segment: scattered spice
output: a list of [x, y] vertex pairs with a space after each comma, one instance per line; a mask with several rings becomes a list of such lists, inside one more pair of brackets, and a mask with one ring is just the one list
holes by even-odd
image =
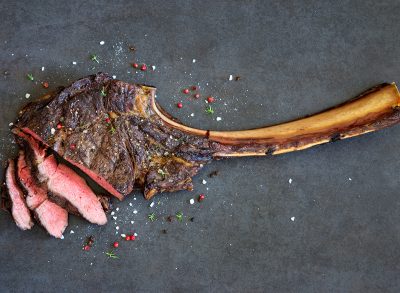
[[192, 89], [194, 91], [196, 91], [198, 89], [197, 86], [192, 86], [191, 90]]
[[71, 150], [75, 150], [76, 148], [76, 144], [71, 144], [70, 147]]
[[165, 229], [163, 229], [162, 232], [163, 234], [167, 234], [167, 230]]
[[204, 200], [205, 199], [205, 195], [204, 194], [200, 194], [198, 198], [199, 203], [200, 202]]
[[155, 213], [152, 213], [148, 215], [148, 219], [152, 222], [154, 222], [156, 220], [156, 216]]
[[184, 94], [189, 94], [189, 88], [188, 90], [187, 88], [182, 91]]
[[105, 87], [103, 85], [101, 92], [100, 91], [101, 95], [101, 96], [105, 97], [107, 95], [105, 91]]
[[219, 172], [220, 171], [214, 170], [216, 171], [212, 171], [209, 175], [210, 178], [217, 176], [218, 176]]
[[119, 247], [119, 243], [118, 242], [114, 242], [113, 245], [114, 248], [118, 248]]
[[34, 79], [33, 75], [29, 73], [28, 75], [27, 73], [27, 76], [28, 80], [33, 81], [34, 81]]
[[194, 217], [191, 217], [190, 220], [192, 222], [194, 222]]
[[215, 98], [211, 96], [207, 97], [208, 104], [209, 103], [213, 103], [215, 100]]
[[118, 256], [112, 251], [108, 251], [110, 252], [106, 252], [106, 254], [109, 258], [118, 259]]
[[49, 83], [47, 82], [42, 82], [42, 86], [45, 88], [48, 88], [49, 87]]
[[184, 107], [183, 106], [183, 105], [180, 101], [178, 104], [177, 102], [177, 107], [180, 108]]
[[241, 76], [236, 76], [235, 79], [237, 81], [239, 81], [241, 78]]
[[141, 68], [139, 69], [142, 71], [146, 71], [147, 69], [147, 68], [146, 64], [142, 64]]
[[83, 250], [88, 251], [90, 250], [94, 243], [94, 238], [93, 236], [89, 236], [87, 239], [86, 243], [83, 248]]
[[136, 47], [132, 45], [129, 45], [129, 50], [134, 51], [136, 51]]
[[208, 106], [205, 111], [206, 113], [211, 115], [214, 114], [214, 109], [210, 106]]
[[167, 221], [170, 222], [174, 221], [173, 220], [173, 215], [172, 217], [171, 215], [167, 217]]
[[91, 60], [97, 63], [99, 63], [99, 61], [97, 55], [93, 54], [90, 56], [90, 58]]
[[181, 212], [177, 212], [176, 215], [177, 220], [181, 222], [183, 219], [183, 213]]
[[138, 68], [139, 67], [138, 63], [133, 63], [132, 65], [134, 68]]

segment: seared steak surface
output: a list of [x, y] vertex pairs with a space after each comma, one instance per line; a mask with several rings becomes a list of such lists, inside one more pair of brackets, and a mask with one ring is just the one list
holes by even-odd
[[205, 138], [186, 134], [167, 126], [152, 110], [151, 103], [156, 88], [142, 85], [130, 84], [111, 78], [108, 74], [99, 73], [79, 80], [51, 95], [46, 96], [25, 106], [20, 113], [17, 126], [43, 142], [63, 157], [81, 169], [112, 194], [118, 197], [129, 194], [135, 186], [142, 188], [147, 199], [155, 194], [164, 191], [189, 190], [193, 188], [191, 179], [201, 167], [212, 159], [212, 149], [209, 141]]

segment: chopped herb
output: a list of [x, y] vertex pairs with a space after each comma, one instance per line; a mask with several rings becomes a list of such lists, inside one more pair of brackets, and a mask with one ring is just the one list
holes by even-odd
[[111, 125], [110, 130], [111, 134], [114, 134], [116, 131], [116, 129], [112, 126]]
[[32, 74], [27, 74], [27, 76], [28, 80], [33, 81], [34, 81], [34, 78]]
[[148, 215], [148, 219], [152, 222], [154, 222], [156, 220], [156, 216], [155, 213], [152, 213]]
[[214, 109], [209, 105], [206, 109], [205, 111], [206, 113], [211, 115], [212, 114], [214, 113]]
[[105, 91], [105, 87], [103, 85], [101, 92], [101, 96], [105, 97], [107, 95]]
[[93, 53], [90, 57], [91, 60], [95, 62], [99, 63], [99, 61], [97, 57], [98, 56], [94, 54]]
[[164, 180], [165, 177], [167, 177], [165, 176], [169, 174], [161, 169], [158, 169], [158, 174], [160, 174]]
[[108, 251], [110, 252], [106, 252], [106, 254], [109, 258], [118, 259], [119, 257], [112, 251]]
[[183, 213], [181, 212], [177, 212], [176, 215], [176, 217], [178, 221], [182, 221], [183, 219]]

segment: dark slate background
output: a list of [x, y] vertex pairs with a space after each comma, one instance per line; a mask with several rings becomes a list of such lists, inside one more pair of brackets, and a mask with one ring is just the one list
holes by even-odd
[[[115, 204], [117, 218], [104, 227], [96, 227], [71, 215], [64, 241], [52, 239], [38, 225], [30, 232], [19, 231], [7, 213], [0, 212], [0, 292], [82, 291], [99, 292], [399, 292], [400, 232], [399, 167], [400, 126], [377, 133], [272, 158], [242, 158], [213, 162], [194, 178], [195, 191], [158, 195], [152, 209], [138, 191], [123, 202]], [[29, 93], [32, 99], [80, 77], [100, 71], [108, 72], [125, 81], [157, 85], [159, 103], [169, 112], [191, 126], [209, 129], [245, 129], [281, 122], [318, 111], [342, 102], [379, 83], [397, 81], [400, 75], [400, 1], [82, 1], [2, 1], [0, 21], [0, 158], [3, 163], [16, 152], [8, 126], [15, 118], [18, 110], [27, 100], [24, 94]], [[120, 236], [115, 235], [117, 225], [122, 233], [138, 232], [138, 241], [121, 243], [116, 252], [120, 259], [110, 259], [104, 254]], [[181, 94], [182, 88], [199, 84], [203, 98], [195, 101]], [[137, 74], [129, 64], [135, 61], [157, 66], [155, 70]], [[207, 116], [204, 111], [206, 95], [216, 96], [215, 115]], [[89, 234], [96, 237], [95, 247], [89, 252], [81, 251], [84, 240]], [[185, 217], [182, 223], [168, 223], [164, 217], [182, 211]], [[190, 205], [189, 201], [200, 193], [207, 194], [204, 202]], [[147, 215], [153, 211], [159, 218], [153, 223], [147, 221]], [[99, 55], [100, 65], [88, 60], [91, 53]], [[242, 76], [241, 81], [228, 81], [229, 74]], [[47, 91], [41, 87], [40, 81], [49, 81], [50, 87]], [[219, 169], [218, 177], [208, 178], [208, 173]], [[27, 81], [26, 73], [34, 74], [35, 82]], [[129, 52], [129, 44], [136, 45], [137, 52]], [[175, 106], [180, 100], [185, 105], [181, 110]]]

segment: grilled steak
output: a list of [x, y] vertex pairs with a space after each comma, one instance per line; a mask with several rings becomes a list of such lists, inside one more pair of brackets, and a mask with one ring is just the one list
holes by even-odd
[[107, 222], [106, 216], [103, 209], [100, 201], [83, 179], [68, 167], [62, 164], [58, 164], [54, 156], [55, 155], [46, 155], [46, 149], [39, 142], [29, 135], [14, 129], [14, 132], [28, 144], [34, 155], [34, 162], [38, 171], [40, 180], [47, 185], [49, 191], [58, 197], [68, 202], [76, 208], [80, 215], [92, 223], [102, 225]]
[[105, 74], [101, 73], [78, 80], [68, 87], [27, 105], [20, 113], [17, 126], [25, 132], [40, 140], [66, 159], [82, 170], [109, 192], [120, 199], [131, 192], [135, 186], [142, 188], [147, 199], [159, 192], [180, 190], [193, 188], [191, 179], [201, 167], [212, 159], [210, 143], [206, 138], [190, 135], [166, 126], [150, 107], [151, 97], [155, 92], [155, 88], [147, 86], [130, 84], [115, 80]]
[[34, 225], [31, 216], [30, 212], [26, 204], [25, 199], [23, 193], [18, 184], [15, 174], [15, 164], [13, 160], [9, 160], [8, 167], [6, 171], [6, 185], [11, 203], [11, 213], [17, 226], [21, 229], [24, 230], [30, 229]]

